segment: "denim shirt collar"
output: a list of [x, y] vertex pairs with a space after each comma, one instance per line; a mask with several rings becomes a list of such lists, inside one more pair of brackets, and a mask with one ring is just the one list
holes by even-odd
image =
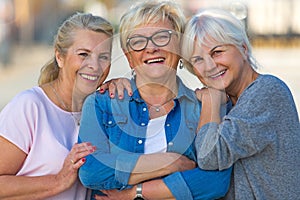
[[[191, 101], [195, 101], [196, 98], [195, 95], [194, 91], [185, 86], [185, 85], [180, 78], [181, 77], [176, 76], [176, 83], [178, 86], [178, 93], [175, 99], [179, 99], [180, 100], [181, 98], [185, 98]], [[133, 92], [133, 95], [132, 95], [130, 100], [133, 100], [137, 102], [144, 102], [144, 101], [141, 97], [136, 85], [135, 78], [132, 78], [130, 81]]]

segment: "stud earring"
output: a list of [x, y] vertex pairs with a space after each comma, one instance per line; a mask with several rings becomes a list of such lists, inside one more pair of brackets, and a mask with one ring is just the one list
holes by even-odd
[[179, 59], [179, 69], [183, 69], [183, 60], [181, 59]]

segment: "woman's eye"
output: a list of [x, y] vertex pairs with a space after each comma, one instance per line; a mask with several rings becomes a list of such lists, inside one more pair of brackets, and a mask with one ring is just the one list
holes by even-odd
[[78, 54], [79, 56], [84, 57], [84, 58], [88, 56], [88, 53], [84, 52], [82, 52]]
[[111, 57], [110, 54], [106, 54], [102, 55], [98, 55], [100, 56], [98, 57], [100, 61], [106, 61], [104, 62], [110, 61]]
[[109, 57], [107, 56], [100, 56], [99, 59], [102, 60], [109, 60]]
[[211, 57], [215, 57], [220, 55], [225, 51], [221, 50], [215, 50], [217, 51], [213, 51], [211, 54]]
[[190, 59], [191, 64], [194, 65], [199, 63], [204, 59], [201, 57], [196, 56], [198, 57], [194, 57]]

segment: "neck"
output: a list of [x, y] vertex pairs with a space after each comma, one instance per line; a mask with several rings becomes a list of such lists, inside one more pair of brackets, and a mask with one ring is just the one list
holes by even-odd
[[164, 115], [170, 112], [170, 111], [174, 105], [174, 101], [173, 100], [176, 96], [177, 92], [177, 88], [176, 90], [170, 90], [170, 88], [166, 88], [166, 87], [161, 85], [161, 86], [152, 87], [148, 85], [139, 88], [140, 95], [147, 105], [149, 110], [149, 114], [151, 119], [159, 117]]
[[[234, 105], [235, 105], [238, 99], [243, 92], [252, 82], [256, 80], [259, 75], [260, 74], [253, 70], [251, 70], [251, 76], [247, 75], [244, 77], [248, 77], [242, 80], [241, 79], [241, 83], [235, 83], [234, 85], [239, 87], [235, 89], [234, 90], [229, 88], [225, 90], [227, 91], [226, 92], [229, 96], [233, 104]], [[234, 92], [235, 91], [237, 92]]]
[[71, 89], [63, 85], [65, 84], [63, 83], [58, 80], [50, 83], [49, 84], [50, 86], [54, 95], [54, 101], [58, 106], [67, 111], [72, 112], [77, 112], [81, 111], [83, 99], [75, 96], [80, 96], [75, 94], [73, 88], [71, 88]]
[[177, 87], [168, 87], [164, 85], [150, 84], [142, 86], [138, 89], [141, 96], [146, 102], [152, 105], [162, 105], [171, 99], [173, 99], [177, 94]]

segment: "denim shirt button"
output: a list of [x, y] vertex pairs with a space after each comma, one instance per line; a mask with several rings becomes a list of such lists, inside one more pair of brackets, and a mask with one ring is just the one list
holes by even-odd
[[147, 112], [147, 108], [143, 108], [144, 113], [146, 110]]
[[145, 126], [145, 123], [141, 123], [141, 126]]
[[142, 144], [144, 142], [141, 140], [142, 139], [138, 140], [138, 144]]
[[111, 126], [112, 122], [113, 121], [108, 121], [108, 125], [109, 123]]
[[173, 146], [175, 144], [173, 142], [169, 142], [168, 144], [169, 146]]
[[165, 126], [169, 127], [171, 125], [169, 123]]

